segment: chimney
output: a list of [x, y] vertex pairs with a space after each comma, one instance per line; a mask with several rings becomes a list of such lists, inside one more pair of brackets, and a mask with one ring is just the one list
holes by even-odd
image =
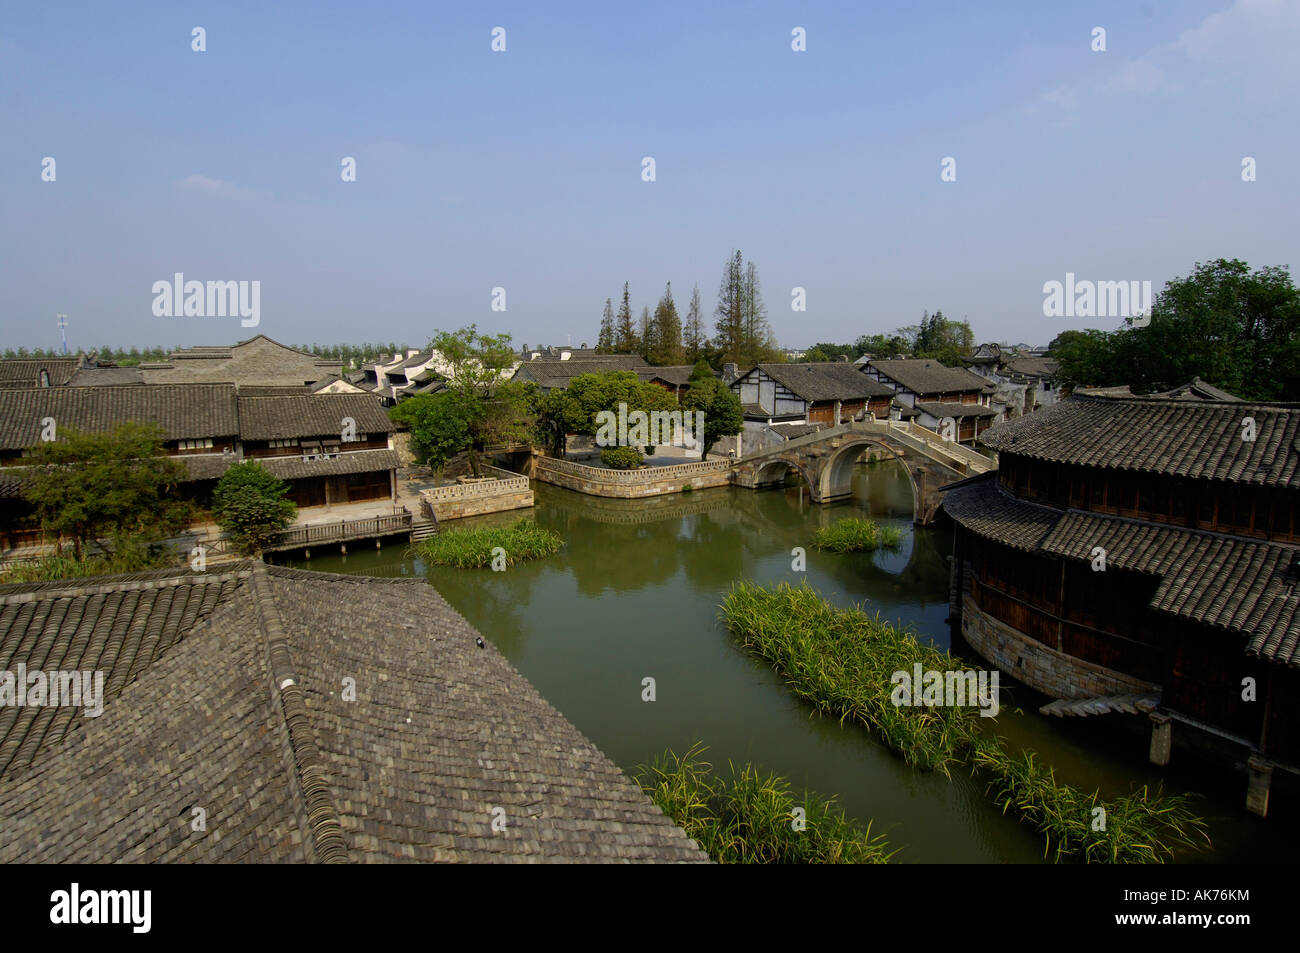
[[724, 363], [722, 369], [722, 376], [723, 382], [729, 384], [739, 377], [738, 366], [736, 363]]

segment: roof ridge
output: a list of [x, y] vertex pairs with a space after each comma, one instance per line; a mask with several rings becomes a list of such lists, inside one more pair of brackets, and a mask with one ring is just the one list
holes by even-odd
[[261, 620], [269, 672], [287, 733], [294, 775], [303, 800], [315, 855], [321, 863], [342, 863], [347, 861], [348, 849], [340, 816], [332, 799], [323, 758], [314, 738], [303, 692], [295, 675], [288, 647], [288, 640], [269, 580], [266, 565], [258, 560], [253, 566], [250, 582], [254, 604]]
[[267, 564], [266, 569], [269, 575], [279, 578], [326, 582], [348, 581], [357, 584], [379, 584], [428, 585], [428, 581], [424, 576], [402, 577], [381, 577], [350, 573], [337, 573], [318, 570], [312, 570]]
[[0, 604], [25, 602], [49, 592], [53, 598], [159, 588], [166, 583], [177, 585], [191, 584], [198, 580], [210, 583], [247, 576], [252, 568], [251, 560], [242, 560], [210, 572], [197, 573], [188, 568], [177, 567], [126, 573], [100, 575], [22, 583], [0, 584]]

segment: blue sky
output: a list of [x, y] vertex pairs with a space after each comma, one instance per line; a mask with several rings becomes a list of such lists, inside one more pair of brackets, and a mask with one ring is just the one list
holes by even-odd
[[[1300, 0], [1194, 0], [1058, 4], [1038, 2], [649, 4], [165, 3], [10, 4], [0, 28], [0, 347], [57, 345], [56, 312], [70, 314], [70, 346], [222, 344], [262, 333], [287, 343], [395, 340], [421, 346], [434, 331], [474, 323], [528, 344], [594, 342], [603, 303], [630, 281], [634, 308], [652, 305], [670, 280], [681, 311], [697, 282], [710, 320], [725, 259], [735, 247], [756, 263], [776, 336], [788, 347], [894, 330], [937, 308], [972, 322], [977, 339], [1046, 343], [1062, 329], [1119, 322], [1043, 317], [1043, 283], [1073, 272], [1082, 279], [1168, 281], [1207, 259], [1239, 256], [1255, 266], [1296, 264]], [[261, 281], [261, 324], [252, 332], [232, 317], [155, 318], [151, 286], [179, 271], [188, 279]], [[356, 157], [357, 182], [341, 181], [342, 157]], [[956, 182], [939, 181], [942, 157], [956, 159]], [[807, 312], [790, 310], [793, 287], [807, 289]], [[1242, 157], [1257, 159], [1257, 181], [1241, 181]], [[656, 158], [656, 182], [641, 181], [642, 156]], [[194, 26], [206, 29], [207, 52], [190, 50]], [[806, 29], [807, 52], [791, 51], [793, 27]], [[490, 50], [494, 26], [506, 28], [506, 52]], [[41, 181], [43, 157], [55, 157], [57, 180]], [[1106, 29], [1106, 52], [1090, 49], [1095, 26]], [[506, 288], [506, 312], [490, 310], [496, 286]]]

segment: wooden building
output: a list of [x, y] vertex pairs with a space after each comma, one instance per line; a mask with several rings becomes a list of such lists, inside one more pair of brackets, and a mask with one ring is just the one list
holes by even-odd
[[894, 394], [892, 389], [866, 377], [848, 361], [792, 364], [759, 364], [732, 380], [729, 385], [742, 404], [744, 423], [737, 454], [748, 453], [785, 441], [796, 428], [801, 434], [809, 426], [829, 426], [870, 416], [880, 419], [888, 419]]
[[270, 472], [289, 483], [291, 498], [301, 507], [379, 499], [395, 499], [395, 478], [399, 460], [391, 442], [392, 425], [378, 400], [371, 394], [288, 393], [273, 395], [231, 383], [211, 384], [148, 384], [0, 389], [0, 551], [41, 543], [41, 531], [31, 523], [32, 509], [22, 495], [28, 451], [39, 444], [50, 420], [58, 431], [106, 432], [127, 421], [154, 422], [162, 428], [165, 452], [184, 463], [188, 476], [180, 491], [203, 508], [210, 504], [211, 490], [231, 463], [257, 458]]
[[1248, 808], [1264, 815], [1274, 769], [1300, 772], [1300, 447], [1300, 406], [1197, 398], [1196, 391], [1183, 388], [1169, 394], [1143, 397], [1086, 390], [1029, 416], [993, 426], [981, 441], [999, 454], [999, 470], [948, 488], [943, 508], [955, 521], [953, 624], [977, 653], [1017, 679], [1057, 699], [1101, 699], [1152, 699], [1151, 756], [1156, 763], [1167, 763], [1174, 743], [1249, 766]]
[[943, 435], [946, 421], [951, 420], [953, 438], [962, 443], [971, 444], [988, 428], [999, 414], [990, 404], [994, 389], [991, 383], [965, 368], [950, 368], [933, 359], [888, 359], [868, 361], [860, 367], [862, 372], [869, 379], [888, 385], [895, 392], [897, 404], [912, 411], [917, 423]]

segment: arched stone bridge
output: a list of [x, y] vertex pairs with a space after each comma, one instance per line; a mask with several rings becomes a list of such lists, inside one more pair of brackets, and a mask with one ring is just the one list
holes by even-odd
[[735, 460], [732, 471], [733, 484], [755, 488], [781, 483], [789, 467], [796, 469], [807, 483], [814, 503], [825, 503], [850, 497], [853, 465], [865, 449], [879, 449], [902, 463], [912, 484], [915, 524], [932, 523], [940, 505], [940, 487], [996, 468], [996, 462], [964, 446], [943, 440], [935, 433], [910, 422], [884, 421], [856, 421], [826, 428]]

